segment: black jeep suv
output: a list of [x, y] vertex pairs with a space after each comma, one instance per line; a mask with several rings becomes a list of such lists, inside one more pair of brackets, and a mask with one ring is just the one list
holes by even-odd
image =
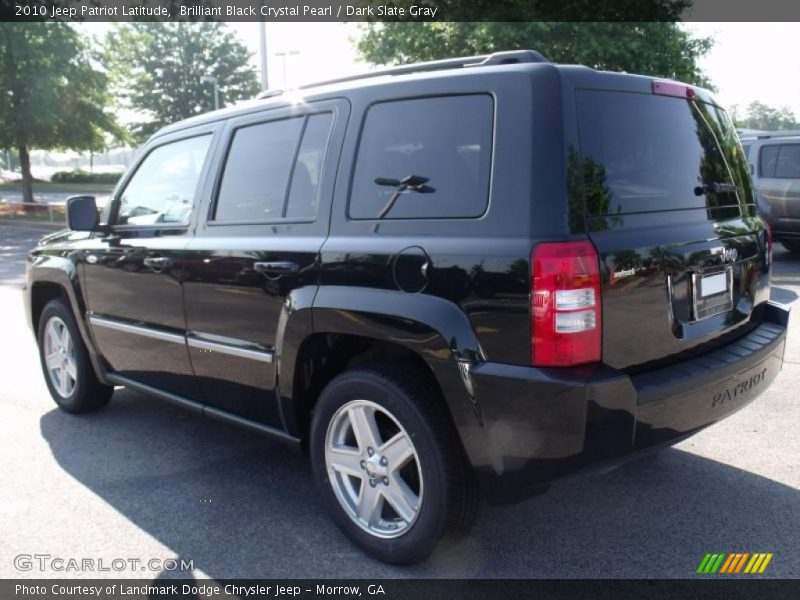
[[404, 564], [427, 557], [441, 537], [469, 526], [480, 490], [490, 501], [507, 502], [528, 497], [564, 473], [675, 442], [738, 410], [763, 392], [781, 370], [788, 312], [770, 301], [771, 232], [757, 214], [749, 171], [730, 120], [706, 90], [670, 81], [551, 64], [531, 50], [421, 64], [261, 97], [251, 103], [179, 122], [160, 131], [144, 147], [100, 216], [91, 196], [69, 200], [69, 230], [48, 236], [29, 255], [27, 304], [49, 390], [59, 407], [74, 414], [101, 408], [118, 385], [138, 390], [193, 411], [281, 439], [308, 452], [323, 501], [350, 540], [380, 559]]

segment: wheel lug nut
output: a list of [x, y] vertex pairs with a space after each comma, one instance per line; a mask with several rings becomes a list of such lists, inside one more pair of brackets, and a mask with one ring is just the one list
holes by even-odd
[[375, 480], [375, 479], [370, 479], [369, 482], [371, 487], [375, 488], [377, 484]]
[[373, 448], [372, 447], [368, 447], [368, 455], [370, 456], [374, 455], [375, 452]]
[[366, 469], [366, 462], [363, 460], [361, 460], [360, 463], [360, 465], [362, 469]]
[[384, 485], [388, 485], [389, 484], [389, 480], [388, 477], [383, 477], [383, 483]]
[[382, 457], [380, 461], [380, 464], [383, 466], [387, 466], [388, 464], [388, 460], [386, 457]]

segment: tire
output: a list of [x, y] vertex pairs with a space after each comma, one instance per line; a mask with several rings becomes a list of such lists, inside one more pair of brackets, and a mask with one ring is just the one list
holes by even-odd
[[90, 412], [101, 408], [108, 404], [114, 388], [101, 384], [97, 378], [71, 311], [63, 300], [56, 299], [49, 302], [41, 313], [37, 335], [41, 365], [46, 383], [53, 399], [62, 410], [74, 414]]
[[[314, 410], [311, 428], [310, 451], [314, 475], [323, 500], [333, 519], [348, 538], [365, 552], [382, 561], [394, 564], [409, 564], [425, 560], [443, 536], [465, 531], [473, 520], [477, 505], [477, 489], [452, 425], [434, 390], [417, 371], [402, 373], [394, 369], [360, 369], [348, 370], [331, 381], [323, 391]], [[374, 510], [365, 510], [370, 499], [376, 500]], [[358, 434], [353, 426], [353, 421], [359, 423]]]
[[781, 242], [784, 247], [789, 251], [793, 253], [800, 253], [800, 240], [796, 240], [792, 239], [793, 240], [782, 240]]

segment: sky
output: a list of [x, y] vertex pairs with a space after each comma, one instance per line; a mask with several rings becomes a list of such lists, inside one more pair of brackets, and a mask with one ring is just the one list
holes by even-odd
[[698, 35], [715, 38], [715, 46], [700, 62], [700, 66], [717, 88], [716, 96], [722, 105], [729, 110], [734, 105], [738, 105], [741, 113], [749, 103], [756, 100], [776, 108], [787, 106], [800, 118], [800, 23], [689, 23], [684, 26]]

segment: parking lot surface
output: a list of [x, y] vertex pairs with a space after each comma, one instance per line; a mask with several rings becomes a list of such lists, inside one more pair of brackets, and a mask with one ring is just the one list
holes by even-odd
[[[158, 577], [273, 578], [499, 577], [504, 578], [691, 577], [706, 552], [774, 552], [764, 576], [800, 578], [800, 314], [792, 319], [783, 372], [765, 394], [732, 417], [659, 454], [601, 475], [576, 477], [557, 483], [545, 494], [513, 507], [483, 507], [472, 531], [457, 543], [443, 543], [426, 563], [401, 569], [375, 562], [352, 547], [328, 519], [317, 496], [306, 459], [272, 440], [200, 417], [128, 390], [118, 389], [108, 409], [80, 418], [58, 411], [49, 396], [41, 374], [34, 340], [25, 323], [21, 292], [26, 252], [45, 231], [0, 225], [0, 567], [0, 577]], [[113, 559], [182, 559], [194, 563], [192, 573], [141, 566], [120, 572], [18, 570], [14, 557], [36, 553], [58, 558], [88, 558], [109, 565]], [[773, 299], [792, 305], [800, 294], [800, 259], [776, 245]]]

